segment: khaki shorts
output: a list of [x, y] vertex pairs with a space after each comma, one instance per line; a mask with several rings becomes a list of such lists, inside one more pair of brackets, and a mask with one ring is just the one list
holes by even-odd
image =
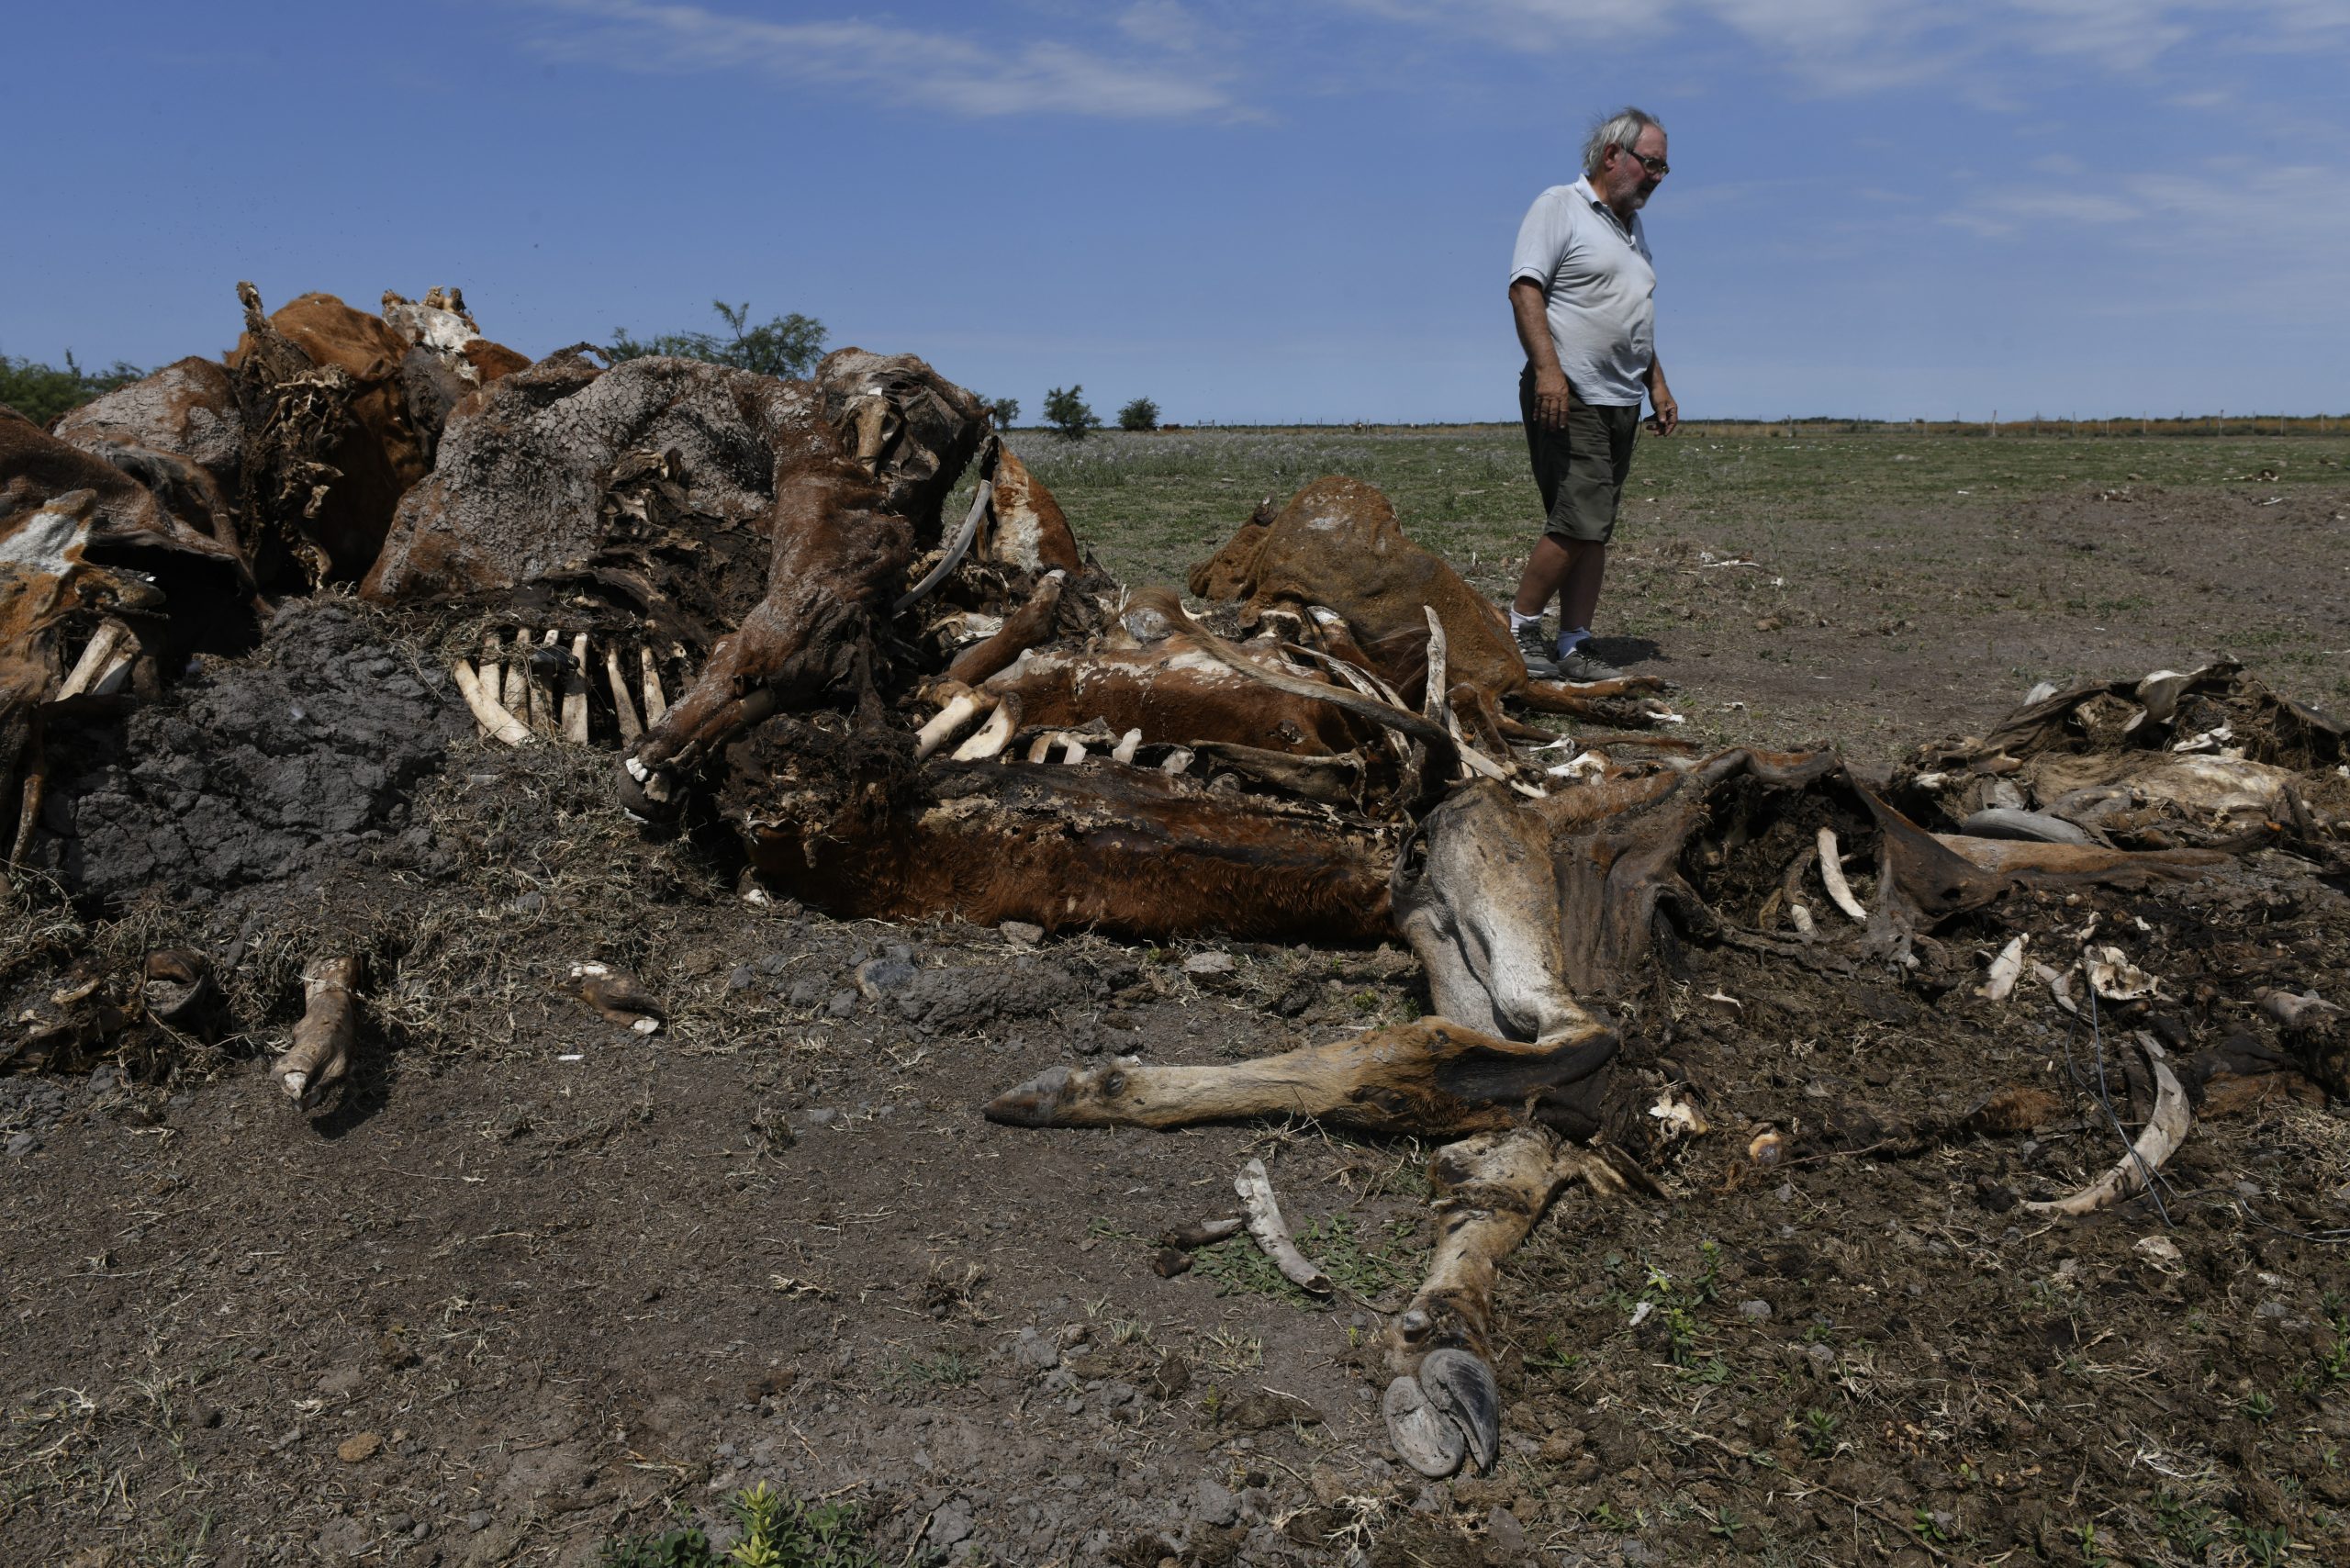
[[1564, 430], [1545, 429], [1537, 422], [1533, 370], [1529, 364], [1520, 375], [1519, 401], [1532, 466], [1546, 517], [1546, 533], [1563, 542], [1606, 543], [1610, 540], [1639, 425], [1639, 406], [1595, 406], [1584, 403], [1570, 386], [1570, 410]]

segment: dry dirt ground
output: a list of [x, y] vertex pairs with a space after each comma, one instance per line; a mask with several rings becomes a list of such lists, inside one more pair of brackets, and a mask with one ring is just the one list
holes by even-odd
[[[711, 831], [646, 842], [612, 810], [608, 757], [478, 745], [425, 648], [443, 631], [330, 602], [291, 607], [252, 662], [199, 669], [161, 706], [62, 740], [49, 865], [111, 902], [76, 908], [32, 889], [0, 926], [6, 1016], [104, 963], [173, 942], [205, 948], [227, 979], [213, 1031], [0, 1077], [0, 1562], [83, 1563], [593, 1563], [606, 1541], [701, 1516], [755, 1480], [857, 1507], [882, 1562], [1472, 1564], [1666, 1562], [2315, 1563], [2350, 1560], [2350, 1121], [2303, 1091], [2201, 1122], [2161, 1194], [2079, 1223], [2031, 1219], [2016, 1205], [2100, 1170], [2119, 1152], [2095, 1087], [2130, 1028], [2274, 1047], [2248, 997], [2259, 983], [2344, 993], [2350, 901], [2310, 878], [2033, 905], [2020, 917], [2051, 948], [2097, 913], [2170, 999], [2090, 1025], [2030, 986], [2009, 1002], [1693, 945], [1612, 1007], [1636, 1082], [1684, 1082], [1715, 1129], [1658, 1163], [1663, 1198], [1566, 1196], [1505, 1273], [1498, 1305], [1505, 1439], [1494, 1476], [1430, 1485], [1393, 1462], [1379, 1423], [1371, 1336], [1426, 1262], [1425, 1148], [1288, 1127], [1035, 1132], [983, 1122], [986, 1097], [1052, 1064], [1116, 1052], [1176, 1062], [1246, 1058], [1414, 1014], [1426, 992], [1409, 955], [1200, 943], [1173, 951], [976, 929], [850, 924], [737, 897], [734, 857]], [[1853, 739], [1859, 756], [1981, 726], [2044, 675], [2123, 675], [2232, 647], [2291, 695], [2339, 707], [2350, 487], [2335, 473], [2284, 493], [2210, 482], [2122, 500], [2063, 487], [1931, 512], [1751, 496], [1772, 530], [1686, 510], [1626, 549], [1620, 652], [1680, 678], [1708, 737]], [[304, 1119], [259, 1069], [297, 1009], [300, 963], [335, 946], [374, 959], [361, 1081], [331, 1115]], [[1261, 1155], [1304, 1243], [1357, 1299], [1310, 1303], [1232, 1242], [1172, 1278], [1153, 1271], [1158, 1232], [1229, 1209], [1233, 1172]], [[630, 967], [671, 1012], [648, 1040], [567, 995], [568, 965], [589, 958]], [[1956, 1114], [2003, 1087], [2045, 1090], [2065, 1108], [2034, 1137], [1975, 1136]], [[1103, 538], [1122, 521], [1075, 473], [1059, 485], [1081, 536]], [[1744, 1128], [1765, 1119], [1797, 1135], [1780, 1169], [1746, 1167]], [[1220, 538], [1252, 500], [1193, 500], [1191, 529]], [[1193, 546], [1115, 533], [1129, 563]], [[1708, 566], [1704, 550], [1751, 553], [1761, 568]]]

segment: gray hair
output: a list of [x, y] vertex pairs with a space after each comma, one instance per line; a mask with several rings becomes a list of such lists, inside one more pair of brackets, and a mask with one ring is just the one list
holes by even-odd
[[1596, 124], [1583, 145], [1583, 167], [1586, 176], [1597, 175], [1610, 148], [1621, 148], [1629, 152], [1644, 130], [1653, 128], [1662, 132], [1664, 129], [1661, 121], [1638, 107], [1628, 106]]

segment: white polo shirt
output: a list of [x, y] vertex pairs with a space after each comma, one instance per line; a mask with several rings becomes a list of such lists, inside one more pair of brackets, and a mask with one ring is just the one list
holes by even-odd
[[1628, 230], [1596, 195], [1587, 177], [1550, 188], [1537, 197], [1522, 221], [1513, 259], [1511, 278], [1534, 280], [1544, 287], [1550, 333], [1564, 375], [1578, 398], [1594, 406], [1639, 406], [1647, 394], [1646, 377], [1654, 361], [1653, 305], [1655, 276], [1639, 215], [1636, 210]]

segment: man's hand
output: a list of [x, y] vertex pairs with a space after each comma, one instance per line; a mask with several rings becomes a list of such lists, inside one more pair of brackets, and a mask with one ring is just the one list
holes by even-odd
[[1671, 436], [1677, 428], [1679, 421], [1678, 402], [1668, 390], [1660, 388], [1651, 394], [1652, 414], [1648, 422], [1649, 428], [1660, 436]]
[[1543, 429], [1555, 431], [1567, 429], [1571, 398], [1569, 383], [1561, 373], [1545, 374], [1538, 371], [1535, 382], [1535, 398], [1537, 422]]

